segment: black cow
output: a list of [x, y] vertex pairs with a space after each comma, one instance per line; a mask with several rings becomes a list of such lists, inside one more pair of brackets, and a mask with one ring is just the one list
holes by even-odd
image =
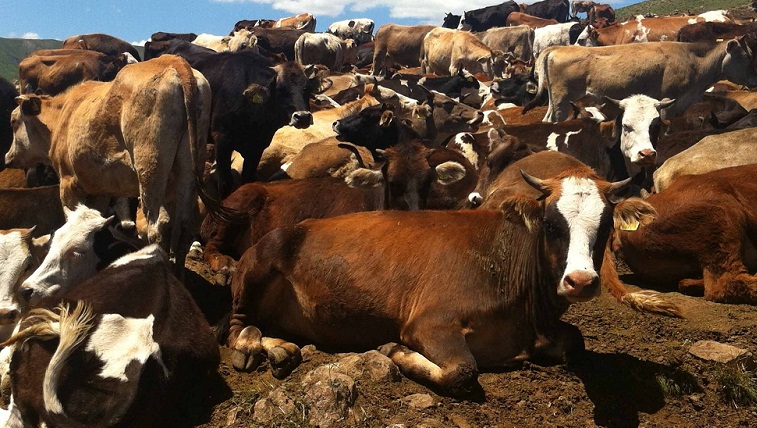
[[254, 181], [257, 167], [263, 151], [269, 144], [276, 130], [285, 125], [305, 128], [312, 124], [312, 116], [309, 110], [308, 97], [321, 81], [313, 76], [307, 76], [301, 65], [289, 62], [274, 66], [270, 60], [254, 52], [247, 50], [220, 53], [180, 40], [162, 42], [161, 50], [156, 49], [156, 44], [150, 43], [145, 48], [145, 55], [175, 54], [185, 58], [190, 65], [201, 72], [209, 81], [213, 96], [210, 129], [210, 136], [215, 146], [220, 196], [227, 196], [231, 190], [231, 155], [235, 149], [245, 158], [242, 176], [242, 182]]
[[0, 77], [0, 171], [6, 168], [4, 159], [5, 154], [9, 149], [13, 140], [13, 132], [10, 120], [11, 112], [18, 106], [14, 98], [18, 96], [18, 92], [15, 86], [4, 78]]
[[361, 68], [368, 67], [372, 64], [374, 53], [374, 42], [370, 41], [362, 44], [358, 46], [357, 53], [357, 59], [355, 65], [357, 68]]
[[506, 27], [507, 18], [511, 12], [520, 11], [519, 5], [514, 1], [507, 1], [499, 5], [490, 6], [483, 8], [465, 12], [460, 22], [462, 28], [475, 32], [485, 31], [490, 28], [497, 27]]
[[151, 35], [151, 41], [155, 42], [162, 41], [166, 41], [174, 39], [179, 39], [184, 40], [190, 42], [194, 41], [197, 37], [197, 34], [193, 33], [172, 33], [160, 32], [156, 32]]
[[526, 7], [525, 13], [534, 16], [546, 19], [554, 19], [561, 23], [569, 22], [570, 18], [570, 5], [568, 0], [544, 0], [532, 4]]
[[502, 102], [515, 104], [519, 106], [525, 106], [533, 100], [537, 91], [537, 84], [531, 76], [523, 74], [517, 74], [510, 78], [494, 80], [490, 87], [491, 92], [496, 98]]
[[421, 137], [411, 127], [404, 123], [394, 112], [393, 106], [385, 103], [384, 104], [366, 108], [358, 113], [338, 120], [333, 124], [333, 128], [337, 135], [338, 140], [348, 142], [368, 148], [375, 156], [377, 149], [385, 149], [399, 143], [412, 141]]
[[459, 97], [463, 88], [470, 88], [479, 89], [480, 83], [473, 75], [465, 74], [462, 70], [453, 76], [427, 77], [412, 75], [404, 75], [396, 74], [390, 79], [385, 79], [377, 82], [378, 85], [391, 89], [398, 93], [415, 99], [421, 102], [425, 101], [428, 97], [428, 91], [433, 90], [454, 98]]
[[462, 17], [461, 15], [455, 15], [451, 13], [447, 13], [445, 16], [442, 27], [444, 28], [457, 29], [460, 23], [460, 21]]
[[136, 60], [140, 61], [140, 55], [134, 46], [124, 40], [105, 34], [97, 33], [91, 34], [77, 35], [69, 37], [63, 42], [62, 49], [80, 49], [91, 50], [103, 53], [110, 56], [118, 56], [126, 52], [132, 55]]
[[236, 23], [233, 30], [231, 31], [229, 35], [232, 35], [236, 32], [242, 29], [246, 29], [250, 31], [254, 29], [261, 28], [273, 28], [277, 20], [259, 19], [255, 19], [253, 20], [241, 20]]

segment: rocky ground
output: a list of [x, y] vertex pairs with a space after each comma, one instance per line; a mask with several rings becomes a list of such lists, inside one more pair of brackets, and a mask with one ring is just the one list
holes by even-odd
[[[213, 406], [201, 427], [290, 427], [309, 426], [332, 427], [595, 427], [757, 427], [757, 405], [745, 398], [751, 392], [757, 402], [757, 373], [750, 357], [742, 355], [735, 361], [747, 362], [747, 371], [740, 370], [741, 364], [734, 361], [724, 364], [709, 359], [732, 360], [731, 352], [757, 354], [757, 306], [715, 304], [675, 293], [665, 293], [666, 297], [681, 306], [687, 318], [681, 319], [642, 314], [620, 305], [607, 293], [589, 303], [573, 305], [562, 319], [579, 327], [585, 338], [587, 351], [579, 363], [546, 367], [527, 363], [517, 370], [483, 373], [478, 377], [486, 396], [476, 400], [463, 401], [441, 396], [401, 375], [390, 361], [375, 351], [363, 354], [339, 354], [323, 352], [310, 346], [303, 349], [304, 363], [286, 380], [275, 379], [265, 365], [253, 373], [238, 373], [230, 366], [228, 349], [222, 348], [221, 378], [208, 398]], [[192, 262], [191, 287], [204, 303], [228, 299], [226, 291], [200, 263]], [[707, 353], [709, 341], [715, 341], [716, 351]], [[720, 349], [719, 344], [731, 345], [739, 349]], [[624, 276], [624, 280], [633, 284], [633, 276]], [[219, 313], [209, 313], [210, 320], [218, 318]]]

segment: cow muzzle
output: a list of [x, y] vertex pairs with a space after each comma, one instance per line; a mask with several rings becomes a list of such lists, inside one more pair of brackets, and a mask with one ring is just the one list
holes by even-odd
[[637, 158], [634, 163], [641, 165], [654, 165], [656, 161], [656, 150], [644, 149], [637, 153]]
[[15, 157], [14, 152], [10, 151], [5, 154], [4, 159], [5, 166], [9, 168], [15, 168], [14, 161], [15, 161]]
[[600, 291], [599, 284], [599, 277], [595, 272], [585, 271], [574, 271], [564, 276], [558, 290], [558, 294], [562, 295], [572, 302], [581, 302], [590, 300], [594, 297], [598, 296]]
[[311, 112], [306, 111], [295, 111], [292, 115], [289, 125], [299, 129], [304, 129], [308, 127], [313, 124], [313, 120]]

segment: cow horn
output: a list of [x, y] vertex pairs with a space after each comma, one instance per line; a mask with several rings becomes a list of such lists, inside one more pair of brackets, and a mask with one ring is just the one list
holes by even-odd
[[625, 197], [618, 195], [624, 191], [631, 181], [632, 179], [631, 177], [627, 178], [627, 179], [611, 183], [610, 184], [607, 191], [608, 198], [613, 204], [618, 203], [622, 201]]
[[617, 107], [621, 107], [620, 105], [621, 101], [607, 96], [605, 96], [605, 99], [611, 103], [617, 106]]
[[359, 151], [354, 145], [342, 143], [339, 143], [337, 146], [344, 149], [348, 150], [354, 154], [358, 163], [358, 167], [360, 168], [364, 168], [366, 167]]
[[544, 180], [538, 178], [530, 175], [520, 168], [520, 172], [525, 181], [531, 186], [537, 190], [539, 190], [544, 196], [548, 196], [551, 192], [551, 189], [545, 184]]
[[656, 106], [658, 110], [664, 109], [670, 106], [677, 101], [674, 99], [664, 98], [664, 99], [656, 103]]

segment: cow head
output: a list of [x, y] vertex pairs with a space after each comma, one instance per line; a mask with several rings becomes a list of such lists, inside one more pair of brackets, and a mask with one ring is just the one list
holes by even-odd
[[13, 131], [13, 141], [9, 150], [5, 156], [5, 166], [12, 168], [21, 168], [32, 167], [39, 163], [50, 164], [49, 152], [51, 141], [51, 134], [49, 128], [39, 119], [42, 111], [43, 99], [48, 99], [48, 96], [22, 95], [15, 99], [18, 105], [11, 114], [11, 124]]
[[[350, 187], [361, 187], [366, 188], [384, 186], [385, 192], [385, 205], [387, 209], [393, 209], [414, 211], [424, 209], [430, 191], [434, 181], [445, 186], [458, 182], [466, 176], [466, 168], [458, 162], [452, 161], [443, 162], [431, 167], [429, 159], [435, 151], [427, 148], [418, 140], [409, 143], [402, 143], [385, 150], [378, 150], [378, 154], [385, 159], [382, 165], [376, 169], [370, 169], [361, 166], [348, 175], [345, 180]], [[355, 149], [356, 156], [360, 156]]]
[[476, 16], [468, 12], [464, 11], [461, 17], [458, 25], [456, 30], [469, 31], [472, 29], [474, 25], [479, 26], [480, 22]]
[[722, 63], [722, 78], [726, 79], [733, 83], [752, 87], [757, 86], [757, 71], [755, 68], [755, 48], [757, 48], [757, 42], [755, 35], [749, 34], [725, 42], [725, 49], [726, 53]]
[[0, 264], [2, 268], [0, 272], [0, 325], [10, 325], [16, 322], [20, 314], [20, 310], [16, 295], [19, 284], [37, 267], [47, 251], [49, 242], [49, 234], [39, 238], [33, 238], [34, 227], [30, 229], [15, 229], [0, 231]]
[[[621, 111], [616, 120], [613, 135], [613, 141], [620, 140], [620, 148], [628, 162], [634, 165], [654, 165], [656, 158], [656, 147], [663, 123], [660, 114], [661, 110], [672, 105], [676, 101], [665, 98], [661, 102], [645, 95], [634, 95], [619, 101], [608, 97], [606, 99], [616, 105]], [[629, 169], [629, 174], [636, 173]]]
[[542, 259], [556, 283], [556, 293], [571, 302], [587, 301], [600, 294], [599, 275], [607, 242], [616, 223], [640, 225], [653, 220], [655, 213], [654, 207], [635, 197], [624, 202], [620, 196], [631, 179], [611, 184], [600, 179], [590, 170], [569, 170], [553, 178], [539, 179], [521, 171], [522, 176], [528, 184], [540, 192], [541, 196], [536, 200], [526, 196], [515, 196], [503, 201], [502, 210], [508, 220], [525, 225], [528, 229], [541, 235]]
[[317, 70], [313, 67], [305, 68], [293, 61], [279, 64], [273, 67], [276, 74], [274, 81], [270, 85], [272, 94], [275, 100], [273, 106], [282, 115], [290, 119], [287, 125], [302, 129], [309, 127], [313, 122], [312, 115], [309, 111], [309, 99], [311, 94], [322, 92], [325, 87], [323, 82], [317, 75]]
[[442, 27], [444, 28], [457, 29], [460, 24], [461, 19], [461, 15], [455, 15], [451, 13], [446, 13], [445, 17], [444, 18]]
[[31, 306], [36, 306], [42, 299], [62, 296], [73, 286], [83, 281], [95, 273], [97, 269], [108, 257], [112, 257], [112, 249], [107, 241], [112, 238], [107, 227], [115, 217], [103, 218], [98, 211], [79, 205], [75, 210], [67, 213], [67, 222], [55, 232], [50, 243], [50, 248], [40, 265], [22, 284], [18, 292], [21, 300]]
[[379, 106], [375, 106], [366, 108], [354, 115], [343, 118], [338, 120], [333, 123], [332, 128], [337, 134], [337, 138], [341, 141], [346, 141], [366, 147], [372, 150], [379, 148], [385, 148], [388, 146], [381, 143], [387, 143], [396, 142], [398, 137], [396, 118], [393, 105], [388, 103], [383, 103]]

